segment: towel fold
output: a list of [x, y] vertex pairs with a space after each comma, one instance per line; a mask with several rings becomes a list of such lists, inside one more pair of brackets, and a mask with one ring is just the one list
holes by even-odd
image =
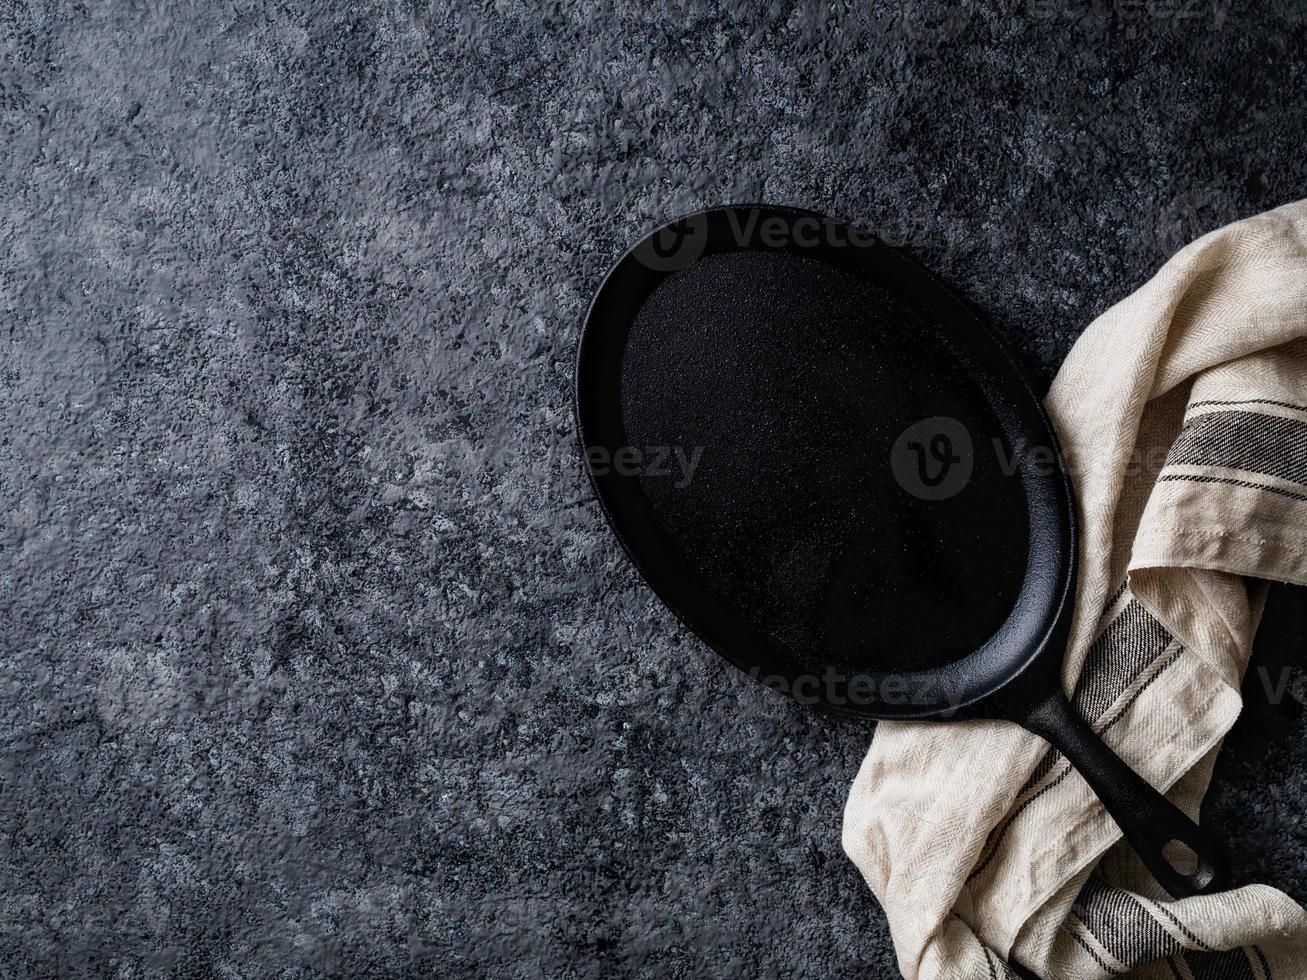
[[[1143, 287], [1098, 318], [1075, 344], [1045, 402], [1074, 480], [1082, 532], [1077, 601], [1062, 677], [1076, 707], [1127, 762], [1192, 816], [1197, 814], [1221, 741], [1241, 709], [1240, 686], [1269, 579], [1307, 585], [1307, 200], [1227, 226], [1187, 246]], [[1153, 881], [1080, 776], [1042, 740], [1007, 722], [950, 723], [881, 723], [850, 793], [844, 816], [844, 847], [886, 910], [904, 977], [991, 978], [1016, 975], [1008, 962], [1055, 980], [1114, 976], [1184, 978], [1307, 978], [1307, 914], [1288, 895], [1254, 884], [1215, 895], [1173, 901]]]

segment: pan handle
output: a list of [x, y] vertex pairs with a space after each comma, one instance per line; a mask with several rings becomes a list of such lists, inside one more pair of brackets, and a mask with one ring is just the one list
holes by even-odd
[[1087, 781], [1150, 872], [1171, 895], [1177, 898], [1220, 891], [1229, 886], [1229, 864], [1221, 844], [1119, 758], [1080, 716], [1059, 689], [1033, 707], [1021, 723], [1060, 751]]

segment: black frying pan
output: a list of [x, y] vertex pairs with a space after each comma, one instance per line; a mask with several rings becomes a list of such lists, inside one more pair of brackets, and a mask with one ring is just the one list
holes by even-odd
[[581, 438], [597, 497], [628, 555], [663, 602], [721, 655], [766, 684], [837, 712], [881, 719], [997, 718], [1018, 722], [1060, 750], [1088, 781], [1153, 875], [1175, 897], [1216, 890], [1228, 881], [1227, 863], [1217, 842], [1118, 758], [1070, 706], [1061, 689], [1060, 667], [1072, 609], [1077, 537], [1070, 485], [1041, 405], [996, 340], [961, 302], [913, 261], [871, 237], [812, 212], [759, 206], [714, 209], [674, 221], [639, 243], [610, 272], [589, 310], [579, 351], [576, 405]]

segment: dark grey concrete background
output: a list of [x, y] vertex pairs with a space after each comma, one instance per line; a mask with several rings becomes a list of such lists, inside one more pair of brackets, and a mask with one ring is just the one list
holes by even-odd
[[[661, 608], [620, 556], [575, 465], [569, 379], [579, 319], [605, 268], [634, 235], [670, 213], [721, 201], [763, 199], [831, 211], [899, 239], [981, 308], [1045, 383], [1085, 323], [1141, 283], [1177, 246], [1222, 223], [1306, 195], [1304, 4], [1006, 2], [978, 7], [679, 3], [382, 5], [49, 3], [0, 10], [0, 328], [0, 630], [0, 973], [509, 976], [892, 976], [896, 970], [882, 913], [839, 848], [840, 809], [871, 732], [794, 707], [723, 666]], [[1307, 763], [1302, 598], [1287, 590], [1273, 603], [1260, 663], [1291, 671], [1290, 695], [1273, 705], [1255, 683], [1208, 809], [1233, 842], [1239, 872], [1307, 900]]]

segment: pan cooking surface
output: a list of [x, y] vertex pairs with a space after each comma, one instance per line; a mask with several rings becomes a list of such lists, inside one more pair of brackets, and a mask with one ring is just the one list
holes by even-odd
[[[650, 464], [658, 453], [675, 450], [694, 465], [646, 465], [637, 476], [655, 517], [696, 584], [796, 660], [818, 672], [829, 666], [883, 670], [924, 669], [956, 661], [980, 646], [998, 630], [1017, 599], [1027, 567], [1028, 517], [1021, 481], [1003, 473], [1012, 451], [984, 393], [946, 339], [891, 290], [813, 256], [759, 249], [712, 253], [662, 281], [638, 310], [621, 359], [620, 402], [626, 441]], [[957, 419], [967, 431], [944, 444], [930, 441], [938, 423], [927, 423], [913, 453], [924, 469], [896, 477], [890, 452], [908, 427], [936, 418]], [[917, 490], [939, 476], [943, 457], [972, 472], [960, 489], [942, 499], [922, 499]]]

